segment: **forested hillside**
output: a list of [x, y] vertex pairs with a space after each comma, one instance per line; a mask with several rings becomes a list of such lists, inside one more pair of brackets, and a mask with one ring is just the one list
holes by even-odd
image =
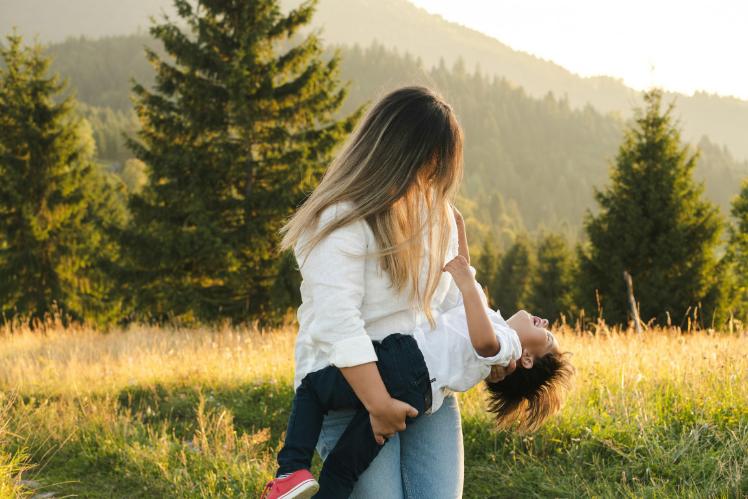
[[[640, 93], [624, 85], [621, 80], [605, 76], [593, 77], [581, 77], [554, 63], [514, 49], [496, 39], [428, 12], [404, 0], [321, 0], [313, 25], [324, 29], [325, 38], [329, 43], [369, 45], [375, 39], [389, 48], [406, 47], [409, 52], [422, 59], [426, 67], [437, 65], [442, 57], [449, 66], [461, 57], [470, 70], [478, 66], [487, 74], [502, 77], [524, 88], [529, 95], [542, 98], [549, 90], [558, 96], [567, 95], [572, 108], [583, 107], [588, 103], [602, 112], [617, 112], [629, 117], [633, 107], [642, 103]], [[691, 96], [674, 93], [664, 94], [669, 99], [677, 99], [677, 109], [675, 114], [681, 117], [686, 140], [699, 140], [704, 133], [718, 143], [727, 145], [740, 158], [748, 159], [748, 101], [698, 92]], [[285, 5], [296, 5], [301, 0], [285, 0]]]
[[[414, 83], [424, 83], [438, 88], [455, 107], [466, 133], [466, 174], [462, 193], [467, 211], [475, 215], [471, 229], [476, 237], [489, 233], [506, 241], [512, 239], [515, 232], [547, 226], [576, 236], [585, 210], [593, 205], [593, 187], [603, 187], [607, 179], [609, 163], [621, 138], [622, 121], [614, 115], [605, 115], [588, 106], [582, 109], [574, 109], [567, 100], [548, 95], [539, 99], [528, 96], [524, 90], [502, 79], [475, 72], [459, 62], [451, 67], [444, 64], [428, 70], [420, 60], [406, 54], [400, 54], [376, 44], [369, 47], [342, 47], [342, 77], [350, 82], [350, 93], [342, 114], [396, 86]], [[48, 47], [55, 63], [52, 67], [68, 77], [80, 100], [92, 106], [83, 110], [93, 125], [101, 159], [121, 164], [129, 155], [122, 142], [121, 133], [132, 133], [136, 125], [130, 110], [130, 78], [149, 84], [153, 79], [152, 70], [145, 60], [143, 47], [156, 45], [146, 36], [133, 35], [95, 40], [73, 39]], [[699, 145], [703, 151], [696, 178], [705, 179], [708, 196], [726, 210], [731, 197], [738, 193], [740, 179], [748, 173], [748, 163], [735, 161], [728, 151], [704, 138]]]
[[[406, 48], [411, 53], [421, 58], [426, 68], [438, 65], [442, 57], [449, 67], [462, 56], [469, 71], [479, 65], [486, 74], [502, 77], [524, 88], [529, 95], [542, 98], [549, 90], [559, 96], [567, 94], [571, 107], [580, 108], [589, 103], [602, 112], [614, 111], [628, 117], [632, 108], [641, 103], [639, 93], [626, 86], [619, 80], [605, 76], [583, 78], [554, 63], [511, 48], [501, 41], [429, 13], [405, 0], [320, 0], [311, 28], [322, 28], [323, 38], [327, 44], [361, 45], [368, 46], [376, 40], [388, 48]], [[128, 35], [137, 31], [145, 32], [149, 24], [149, 16], [158, 16], [162, 12], [173, 14], [171, 0], [136, 0], [125, 2], [113, 0], [71, 0], [64, 2], [50, 2], [46, 0], [4, 0], [0, 5], [0, 33], [8, 32], [15, 24], [25, 36], [39, 35], [40, 40], [58, 42], [70, 36]], [[665, 94], [668, 99], [677, 98], [677, 115], [681, 116], [686, 140], [696, 141], [706, 133], [716, 144], [726, 144], [738, 158], [748, 159], [748, 101], [698, 92], [692, 96], [671, 93]], [[281, 3], [287, 8], [298, 4], [301, 0], [286, 0]]]

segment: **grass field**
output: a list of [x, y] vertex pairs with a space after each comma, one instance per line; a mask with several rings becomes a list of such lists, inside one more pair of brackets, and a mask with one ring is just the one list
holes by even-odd
[[[91, 330], [51, 328], [46, 332], [0, 331], [0, 497], [50, 493], [57, 497], [256, 497], [272, 472], [274, 456], [282, 437], [291, 400], [293, 329], [264, 332], [249, 329], [191, 330], [139, 327], [103, 334]], [[460, 396], [466, 455], [465, 497], [748, 497], [748, 336], [744, 333], [721, 333], [650, 330], [641, 335], [600, 329], [595, 333], [558, 330], [561, 347], [573, 352], [578, 375], [563, 412], [533, 437], [495, 431], [484, 412], [480, 387]]]

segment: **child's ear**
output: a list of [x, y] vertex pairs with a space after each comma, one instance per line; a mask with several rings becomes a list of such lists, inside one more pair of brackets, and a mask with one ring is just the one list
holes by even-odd
[[524, 349], [521, 356], [520, 361], [521, 365], [526, 369], [530, 369], [532, 368], [534, 363], [534, 359], [531, 353], [526, 349]]

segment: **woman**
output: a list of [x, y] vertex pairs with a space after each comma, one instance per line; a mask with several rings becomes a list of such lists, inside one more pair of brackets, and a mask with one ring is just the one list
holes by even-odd
[[[326, 172], [320, 184], [283, 229], [282, 249], [293, 248], [302, 273], [302, 305], [298, 308], [299, 329], [295, 352], [295, 387], [310, 372], [331, 364], [340, 368], [344, 377], [367, 409], [375, 438], [381, 443], [390, 439], [357, 483], [352, 498], [461, 497], [463, 477], [463, 453], [460, 414], [456, 399], [451, 395], [437, 412], [405, 426], [405, 415], [413, 415], [415, 408], [388, 395], [375, 364], [376, 358], [372, 343], [394, 333], [412, 334], [417, 323], [427, 320], [433, 324], [437, 314], [449, 307], [457, 291], [450, 275], [442, 272], [444, 264], [457, 254], [457, 232], [451, 204], [462, 176], [462, 131], [450, 106], [436, 93], [424, 87], [404, 87], [385, 96], [369, 111]], [[352, 412], [342, 411], [326, 415], [317, 449], [324, 460], [352, 418]]]

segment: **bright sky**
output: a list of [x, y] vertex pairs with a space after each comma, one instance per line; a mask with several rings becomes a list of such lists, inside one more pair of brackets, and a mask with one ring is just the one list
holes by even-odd
[[551, 60], [579, 75], [607, 75], [622, 78], [627, 85], [639, 89], [655, 85], [687, 94], [700, 90], [748, 99], [748, 0], [409, 0], [426, 10], [494, 37], [514, 48]]

